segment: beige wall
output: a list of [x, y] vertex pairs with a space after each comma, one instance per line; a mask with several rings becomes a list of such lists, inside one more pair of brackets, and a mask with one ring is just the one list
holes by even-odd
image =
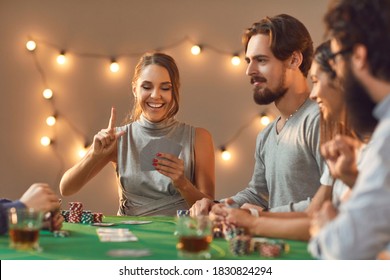
[[[213, 134], [216, 150], [217, 199], [234, 194], [249, 183], [253, 168], [253, 157], [256, 135], [262, 127], [253, 121], [231, 145], [233, 157], [229, 162], [221, 162], [217, 148], [231, 138], [239, 129], [266, 108], [254, 104], [244, 62], [238, 67], [231, 66], [228, 55], [217, 52], [207, 47], [209, 45], [229, 53], [242, 50], [241, 35], [244, 29], [264, 16], [288, 13], [300, 19], [309, 28], [316, 46], [324, 36], [322, 18], [328, 1], [254, 0], [198, 0], [194, 1], [178, 0], [138, 0], [0, 0], [0, 89], [1, 95], [0, 116], [0, 173], [0, 196], [18, 198], [32, 182], [47, 182], [58, 191], [59, 178], [65, 170], [75, 163], [77, 147], [83, 145], [84, 140], [72, 127], [66, 119], [91, 140], [97, 131], [107, 126], [111, 106], [116, 106], [120, 120], [125, 116], [131, 105], [130, 80], [137, 57], [120, 57], [121, 71], [114, 76], [106, 70], [110, 55], [138, 53], [170, 45], [186, 37], [206, 45], [205, 51], [197, 58], [188, 53], [191, 45], [188, 41], [165, 51], [176, 59], [182, 74], [182, 101], [178, 119], [207, 129]], [[118, 206], [116, 180], [112, 166], [108, 166], [76, 195], [64, 199], [66, 203], [70, 201], [82, 201], [87, 209], [94, 211], [102, 211], [106, 214], [115, 214]], [[49, 128], [45, 123], [46, 117], [52, 113], [52, 103], [40, 97], [44, 86], [31, 54], [24, 48], [28, 35], [69, 50], [69, 63], [64, 67], [59, 67], [54, 60], [59, 50], [44, 44], [39, 45], [36, 53], [49, 84], [55, 92], [54, 104], [61, 115], [55, 128]], [[55, 147], [43, 148], [39, 142], [43, 134], [56, 137]], [[99, 53], [106, 55], [107, 59], [88, 58], [78, 56], [71, 52]]]

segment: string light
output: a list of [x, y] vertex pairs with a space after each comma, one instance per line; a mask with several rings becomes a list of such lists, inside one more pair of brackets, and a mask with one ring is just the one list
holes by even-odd
[[110, 67], [110, 71], [114, 73], [117, 73], [119, 70], [119, 65], [115, 59], [112, 59], [111, 62]]
[[56, 116], [54, 115], [50, 116], [46, 119], [46, 121], [47, 125], [50, 126], [54, 126], [56, 122]]
[[238, 66], [241, 62], [241, 60], [238, 54], [234, 54], [231, 59], [231, 62], [234, 66]]
[[32, 51], [34, 51], [36, 49], [36, 45], [37, 46], [35, 41], [31, 40], [29, 40], [26, 44], [26, 46], [27, 50]]
[[57, 59], [57, 63], [61, 65], [65, 64], [66, 60], [65, 51], [60, 51], [62, 52], [58, 55]]
[[263, 113], [261, 114], [260, 115], [260, 122], [263, 126], [267, 126], [271, 121], [270, 117], [267, 114]]
[[78, 155], [81, 159], [82, 158], [86, 155], [87, 152], [87, 149], [84, 147], [80, 149], [78, 153]]
[[[185, 38], [168, 46], [161, 48], [153, 48], [160, 51], [164, 51], [168, 49], [171, 49], [185, 42], [191, 42], [191, 53], [195, 56], [199, 55], [205, 48], [209, 49], [217, 53], [230, 57], [231, 62], [235, 67], [241, 64], [240, 52], [234, 52], [233, 57], [231, 51], [225, 51], [209, 45], [200, 45], [193, 43], [187, 36]], [[37, 48], [37, 44], [35, 40], [29, 40], [26, 44], [26, 48], [34, 55], [34, 59], [37, 69], [41, 75], [42, 81], [45, 87], [43, 93], [43, 97], [51, 101], [52, 109], [57, 112], [57, 110], [52, 99], [53, 97], [53, 91], [48, 86], [45, 73], [39, 62], [35, 52], [32, 52]], [[73, 51], [71, 53], [76, 56], [85, 57], [94, 57], [98, 59], [110, 59], [110, 71], [114, 73], [119, 71], [120, 67], [115, 57], [111, 56], [93, 53], [80, 53]], [[225, 143], [220, 149], [222, 159], [226, 161], [230, 160], [233, 157], [226, 147], [238, 137], [244, 129], [252, 123], [253, 119], [247, 124], [242, 125], [231, 139]], [[57, 113], [47, 117], [46, 122], [48, 126], [55, 126], [57, 119]], [[66, 58], [65, 51], [60, 49], [60, 53], [57, 58], [57, 62], [60, 64], [66, 63]], [[272, 120], [263, 112], [260, 116], [261, 124], [265, 126]], [[47, 136], [43, 136], [40, 143], [44, 146], [48, 146], [52, 144], [53, 140]], [[83, 137], [84, 141], [86, 139], [85, 135], [67, 120], [66, 117], [61, 114], [62, 118], [67, 121], [73, 130]], [[78, 149], [78, 157], [84, 157], [88, 150], [89, 145], [85, 144], [83, 148]], [[140, 53], [123, 54], [119, 54], [120, 57], [140, 57], [144, 52], [138, 52]], [[36, 41], [40, 44], [53, 48], [59, 49], [55, 44], [44, 41]], [[56, 155], [61, 160], [62, 160], [59, 152], [55, 151]], [[257, 114], [255, 119], [259, 119], [259, 114]], [[61, 174], [62, 170], [58, 173]]]
[[52, 98], [53, 96], [53, 91], [50, 89], [48, 88], [44, 90], [43, 93], [43, 97], [48, 100]]
[[195, 56], [200, 54], [202, 50], [202, 47], [199, 45], [194, 45], [193, 47], [192, 45], [191, 52], [194, 56], [195, 54]]
[[231, 153], [227, 150], [225, 146], [221, 146], [220, 150], [221, 152], [221, 156], [224, 161], [227, 161], [231, 159]]
[[84, 145], [80, 150], [79, 148], [78, 155], [81, 158], [83, 158], [86, 154], [90, 145], [88, 141], [86, 141]]
[[51, 146], [52, 140], [47, 136], [43, 136], [40, 141], [41, 145], [45, 147], [49, 146], [50, 144]]

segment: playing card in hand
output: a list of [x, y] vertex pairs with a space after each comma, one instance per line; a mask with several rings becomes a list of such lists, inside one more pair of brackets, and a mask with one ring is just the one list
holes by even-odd
[[140, 153], [140, 161], [142, 171], [153, 171], [156, 169], [153, 165], [153, 159], [157, 157], [157, 153], [167, 153], [172, 154], [178, 157], [181, 151], [182, 146], [176, 142], [166, 138], [161, 138], [159, 139], [153, 139], [144, 147]]

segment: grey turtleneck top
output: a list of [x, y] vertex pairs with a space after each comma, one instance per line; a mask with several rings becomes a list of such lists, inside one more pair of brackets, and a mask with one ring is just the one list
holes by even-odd
[[140, 154], [151, 140], [163, 138], [173, 141], [182, 146], [179, 158], [184, 161], [185, 175], [194, 185], [194, 153], [195, 127], [179, 122], [173, 118], [167, 119], [157, 123], [153, 123], [149, 121], [141, 115], [140, 119], [121, 127], [117, 127], [117, 131], [127, 131], [124, 135], [118, 139], [118, 149], [117, 172], [120, 205], [119, 206], [118, 215], [141, 216], [164, 215], [176, 216], [176, 210], [184, 209], [188, 209], [187, 203], [173, 185], [171, 179], [155, 170], [145, 171], [141, 169], [141, 161]]

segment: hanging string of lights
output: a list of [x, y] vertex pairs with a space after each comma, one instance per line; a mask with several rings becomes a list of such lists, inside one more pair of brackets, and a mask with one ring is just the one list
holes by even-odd
[[[84, 52], [70, 51], [50, 42], [44, 40], [40, 40], [30, 37], [26, 44], [27, 50], [32, 54], [35, 66], [40, 75], [44, 88], [42, 94], [44, 99], [48, 100], [53, 113], [46, 118], [46, 124], [51, 127], [55, 126], [58, 118], [65, 120], [71, 129], [83, 139], [84, 143], [83, 147], [79, 152], [79, 156], [82, 157], [85, 155], [87, 149], [91, 142], [86, 135], [63, 114], [58, 109], [55, 105], [55, 100], [53, 91], [48, 83], [47, 78], [36, 54], [36, 49], [41, 45], [49, 47], [58, 51], [58, 55], [56, 59], [59, 65], [64, 65], [67, 61], [67, 54], [71, 53], [73, 56], [87, 57], [101, 59], [107, 59], [110, 63], [109, 68], [112, 73], [116, 73], [120, 71], [119, 57], [135, 57], [137, 58], [143, 54], [142, 52], [128, 53], [124, 53], [113, 56], [90, 52]], [[190, 52], [196, 56], [201, 54], [205, 49], [209, 49], [219, 54], [230, 57], [231, 65], [238, 66], [241, 62], [240, 51], [231, 52], [225, 51], [207, 44], [199, 44], [187, 37], [182, 39], [167, 46], [156, 48], [155, 51], [163, 51], [174, 48], [186, 42], [192, 45]], [[264, 127], [272, 120], [272, 116], [266, 112], [262, 112], [237, 129], [236, 133], [226, 142], [219, 146], [221, 156], [223, 160], [228, 160], [232, 157], [229, 151], [229, 146], [240, 136], [242, 132], [252, 124], [254, 120], [260, 119], [260, 123]], [[41, 145], [46, 146], [51, 146], [55, 143], [55, 139], [45, 136], [41, 136]], [[56, 150], [56, 155], [60, 162], [63, 169], [64, 161], [60, 153]]]

